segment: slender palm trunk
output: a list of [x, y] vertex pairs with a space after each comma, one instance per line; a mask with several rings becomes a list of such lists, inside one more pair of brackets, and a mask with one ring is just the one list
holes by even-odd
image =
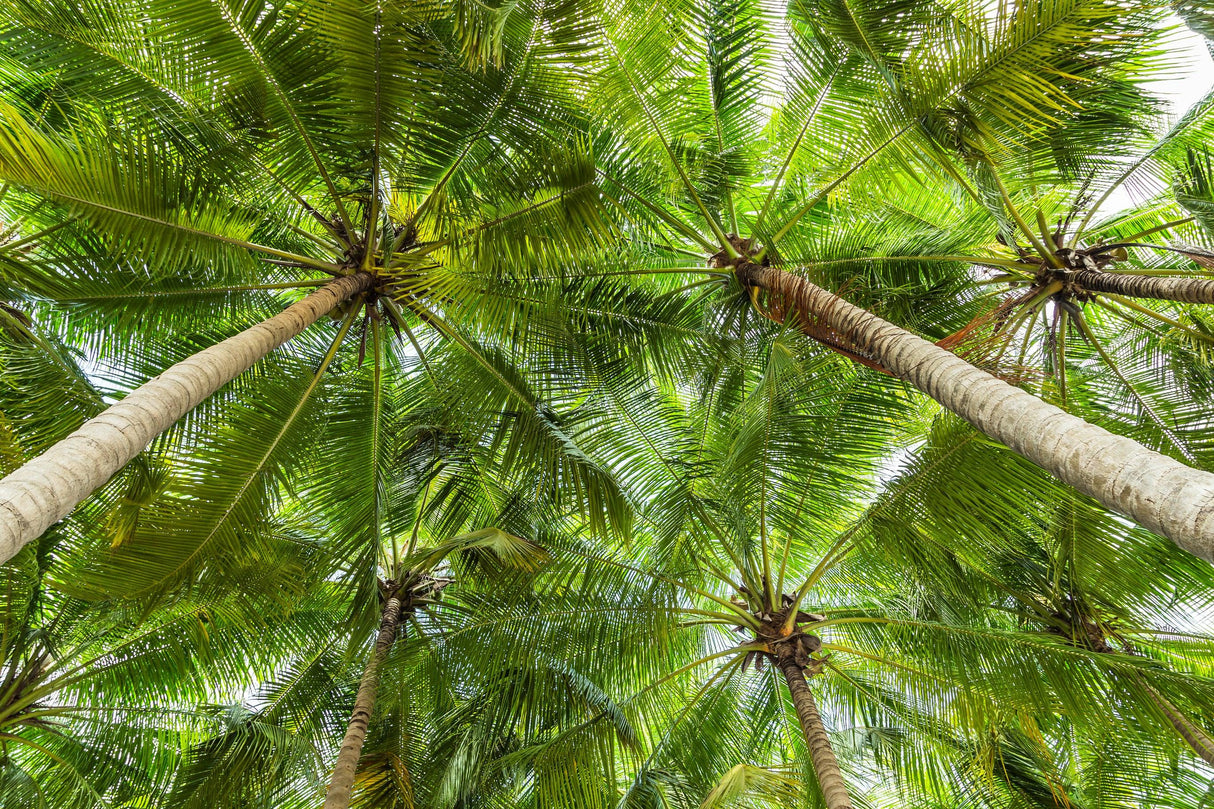
[[1102, 272], [1086, 270], [1075, 273], [1074, 281], [1085, 290], [1092, 292], [1117, 294], [1129, 297], [1144, 298], [1203, 304], [1214, 304], [1214, 280], [1182, 277], [1159, 277], [1124, 273]]
[[1082, 420], [979, 369], [959, 357], [888, 322], [789, 272], [744, 263], [736, 270], [743, 284], [765, 290], [778, 320], [791, 318], [817, 326], [824, 325], [843, 337], [859, 352], [908, 382], [986, 434], [1107, 507], [1127, 515], [1197, 556], [1214, 562], [1214, 474], [1198, 470]]
[[853, 809], [839, 765], [831, 747], [828, 736], [802, 668], [788, 655], [780, 654], [775, 663], [784, 675], [810, 754], [812, 765], [828, 809]]
[[402, 606], [399, 598], [395, 594], [386, 600], [374, 649], [361, 677], [354, 708], [338, 756], [326, 795], [324, 809], [346, 809], [350, 804], [356, 771], [372, 714], [374, 709], [382, 664], [394, 642]]
[[1164, 715], [1172, 726], [1198, 756], [1209, 765], [1214, 766], [1214, 740], [1199, 726], [1190, 720], [1168, 700], [1140, 676], [1136, 678], [1148, 697]]
[[373, 277], [363, 273], [337, 278], [277, 315], [172, 366], [0, 481], [0, 564], [7, 560], [71, 511], [180, 418], [271, 351], [291, 339], [343, 301], [369, 288]]

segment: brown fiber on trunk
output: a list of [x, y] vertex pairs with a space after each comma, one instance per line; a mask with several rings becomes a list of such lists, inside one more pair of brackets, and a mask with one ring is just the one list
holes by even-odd
[[882, 364], [818, 318], [799, 309], [788, 310], [786, 299], [780, 296], [772, 296], [767, 305], [762, 311], [763, 315], [774, 322], [794, 326], [804, 335], [857, 363], [887, 375], [893, 375]]
[[828, 809], [852, 809], [852, 804], [836, 757], [803, 670], [795, 661], [792, 654], [782, 647], [778, 647], [776, 665], [784, 675], [811, 758], [812, 765]]
[[326, 794], [324, 809], [347, 809], [350, 804], [358, 764], [375, 704], [382, 664], [394, 642], [403, 604], [398, 596], [394, 595], [387, 599], [384, 605], [380, 627], [372, 654], [367, 663], [360, 681], [354, 708], [346, 731]]
[[1089, 292], [1117, 294], [1130, 297], [1155, 299], [1189, 303], [1214, 304], [1214, 280], [1199, 278], [1173, 277], [1158, 277], [1126, 273], [1104, 272], [1085, 270], [1075, 273], [1073, 281], [1076, 285]]
[[946, 350], [857, 307], [802, 278], [778, 269], [745, 263], [736, 268], [741, 283], [767, 291], [792, 318], [802, 311], [830, 327], [851, 345], [977, 428], [1074, 488], [1174, 541], [1178, 546], [1206, 560], [1214, 561], [1214, 474], [1189, 467], [1125, 437], [1114, 435], [995, 377]]

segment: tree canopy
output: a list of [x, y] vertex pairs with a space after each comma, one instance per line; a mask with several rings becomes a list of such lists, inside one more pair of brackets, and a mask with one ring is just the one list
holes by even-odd
[[1214, 50], [1214, 7], [1138, 0], [670, 0], [148, 0], [0, 0], [0, 475], [0, 807], [680, 808], [685, 807], [1202, 807], [1214, 800], [1214, 90], [1176, 110], [1155, 80], [1209, 84], [1214, 72], [1182, 56], [1181, 41]]

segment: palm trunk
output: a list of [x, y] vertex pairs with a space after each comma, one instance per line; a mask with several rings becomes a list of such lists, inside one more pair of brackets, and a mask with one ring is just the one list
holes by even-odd
[[290, 340], [342, 302], [369, 287], [373, 278], [364, 272], [335, 279], [277, 315], [172, 366], [0, 481], [0, 564], [7, 560], [71, 511], [180, 418], [271, 351]]
[[860, 354], [874, 360], [986, 434], [1107, 507], [1127, 515], [1197, 556], [1214, 562], [1214, 474], [1195, 469], [1067, 413], [979, 369], [950, 352], [897, 327], [798, 276], [773, 268], [744, 264], [736, 270], [743, 284], [767, 290], [773, 320], [791, 317], [820, 330], [823, 325], [842, 337]]
[[374, 709], [382, 664], [394, 642], [401, 611], [401, 600], [394, 594], [385, 601], [381, 622], [374, 649], [361, 677], [354, 708], [338, 756], [326, 795], [324, 809], [347, 809], [351, 802], [352, 791], [357, 768], [370, 720]]
[[795, 661], [791, 655], [780, 654], [775, 662], [784, 675], [802, 731], [810, 752], [811, 760], [827, 809], [853, 809], [839, 765], [831, 747], [828, 736], [802, 668]]
[[1199, 726], [1190, 720], [1168, 700], [1139, 675], [1136, 679], [1149, 698], [1163, 714], [1179, 735], [1202, 760], [1214, 768], [1214, 740]]
[[1214, 280], [1182, 277], [1160, 277], [1123, 273], [1101, 272], [1086, 270], [1075, 273], [1074, 281], [1086, 291], [1092, 292], [1117, 294], [1130, 297], [1155, 299], [1198, 304], [1214, 304]]

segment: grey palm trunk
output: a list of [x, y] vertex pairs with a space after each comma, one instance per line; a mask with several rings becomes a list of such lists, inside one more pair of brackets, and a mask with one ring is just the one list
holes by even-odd
[[735, 270], [742, 285], [765, 290], [783, 322], [825, 325], [856, 350], [908, 382], [988, 436], [1000, 442], [1074, 488], [1175, 542], [1178, 546], [1206, 560], [1214, 561], [1214, 474], [1192, 468], [1133, 441], [1090, 424], [974, 366], [949, 351], [904, 330], [787, 271], [742, 261]]
[[350, 804], [358, 765], [376, 700], [382, 665], [396, 638], [402, 607], [401, 599], [395, 594], [386, 599], [374, 648], [361, 677], [353, 711], [346, 731], [326, 794], [324, 809], [347, 809]]
[[1214, 281], [1202, 278], [1172, 277], [1161, 277], [1124, 273], [1084, 270], [1074, 274], [1074, 282], [1084, 290], [1097, 293], [1116, 294], [1129, 297], [1146, 298], [1196, 304], [1214, 304]]
[[775, 662], [785, 679], [810, 754], [811, 760], [827, 809], [852, 809], [852, 804], [836, 757], [830, 744], [829, 738], [802, 667], [785, 648], [781, 647], [782, 651], [776, 653]]
[[374, 278], [367, 273], [338, 277], [275, 316], [182, 361], [160, 374], [0, 481], [0, 564], [14, 556], [23, 546], [36, 539], [112, 477], [156, 438], [216, 391], [351, 297], [369, 289]]

